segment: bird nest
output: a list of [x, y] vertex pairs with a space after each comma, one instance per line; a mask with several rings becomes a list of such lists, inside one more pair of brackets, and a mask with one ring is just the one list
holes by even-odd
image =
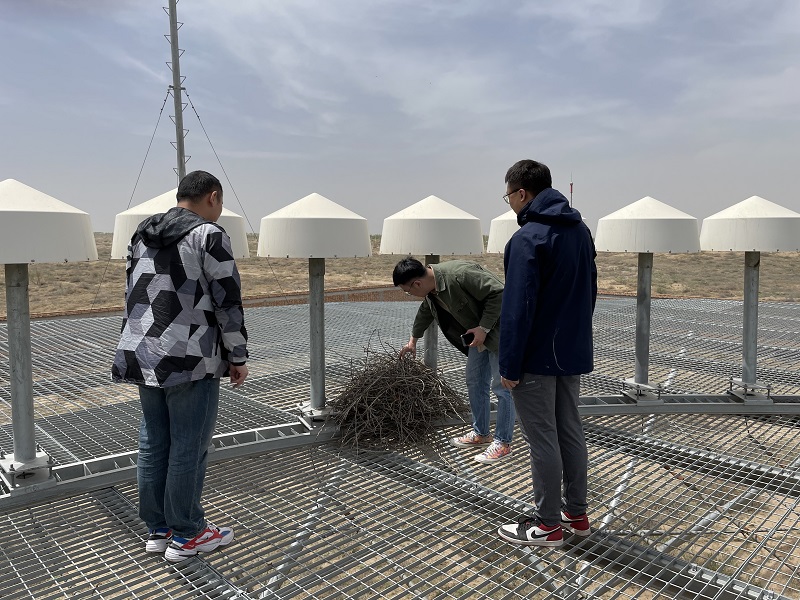
[[351, 380], [337, 397], [328, 403], [332, 411], [331, 419], [339, 425], [342, 445], [375, 449], [395, 450], [412, 445], [430, 445], [435, 429], [454, 419], [464, 422], [464, 415], [470, 412], [469, 404], [446, 383], [440, 373], [409, 357], [399, 358], [398, 352], [388, 351], [377, 353], [368, 351], [362, 365], [351, 372]]

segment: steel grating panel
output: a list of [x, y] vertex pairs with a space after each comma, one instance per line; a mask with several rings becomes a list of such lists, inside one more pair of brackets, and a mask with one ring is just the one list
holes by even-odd
[[[650, 362], [650, 385], [661, 385], [670, 391], [688, 393], [720, 392], [726, 389], [729, 377], [741, 377], [742, 337], [742, 302], [711, 300], [653, 300], [651, 316]], [[776, 393], [796, 393], [800, 386], [800, 376], [796, 368], [800, 354], [800, 307], [787, 303], [763, 303], [759, 305], [758, 354], [758, 379], [771, 383]], [[599, 301], [594, 321], [596, 369], [602, 373], [626, 373], [625, 378], [633, 375], [635, 335], [635, 301]], [[607, 362], [616, 366], [607, 370]], [[588, 390], [583, 393], [602, 393]]]
[[[584, 417], [590, 456], [590, 513], [597, 531], [590, 538], [557, 550], [522, 551], [496, 540], [494, 529], [532, 503], [528, 460], [518, 435], [513, 458], [489, 469], [472, 461], [471, 452], [447, 447], [446, 440], [464, 428], [442, 430], [438, 447], [392, 455], [338, 451], [335, 446], [292, 448], [210, 465], [204, 501], [211, 519], [237, 527], [237, 542], [223, 551], [173, 567], [141, 552], [144, 527], [135, 515], [135, 485], [127, 484], [40, 505], [32, 493], [28, 508], [0, 513], [8, 533], [0, 544], [0, 597], [19, 598], [548, 598], [800, 598], [798, 418], [786, 416], [686, 415], [616, 415]], [[118, 335], [118, 317], [32, 322], [37, 440], [61, 460], [134, 448], [138, 420], [135, 388], [111, 384], [105, 374]], [[741, 302], [654, 300], [649, 380], [672, 392], [720, 393], [741, 373]], [[251, 377], [241, 390], [225, 389], [218, 433], [297, 421], [297, 407], [309, 399], [308, 306], [247, 309], [251, 341]], [[367, 347], [400, 346], [407, 341], [416, 303], [326, 303], [326, 392], [333, 397]], [[595, 316], [596, 371], [582, 379], [582, 394], [616, 394], [622, 379], [633, 375], [634, 299], [600, 299]], [[800, 311], [795, 305], [766, 303], [759, 306], [759, 378], [773, 384], [775, 397], [800, 393], [798, 374]], [[5, 327], [0, 325], [0, 424], [0, 448], [11, 442]], [[451, 384], [464, 394], [462, 354], [441, 342], [439, 364]]]
[[[37, 440], [55, 459], [56, 464], [65, 464], [135, 450], [137, 446], [139, 421], [141, 416], [138, 398], [134, 401], [55, 414], [36, 420]], [[227, 433], [242, 430], [297, 421], [284, 412], [239, 394], [236, 390], [222, 390], [221, 402], [216, 429], [216, 433]], [[11, 423], [0, 426], [0, 447], [10, 449], [14, 446]], [[113, 386], [114, 390], [136, 391], [129, 386]]]
[[129, 504], [125, 511], [110, 512], [99, 500], [117, 495], [116, 490], [106, 490], [98, 494], [77, 497], [55, 506], [32, 507], [25, 511], [2, 517], [4, 540], [13, 539], [13, 544], [3, 543], [0, 558], [0, 575], [3, 599], [90, 598], [191, 598], [170, 571], [154, 568], [151, 561], [131, 561], [131, 555], [142, 546], [137, 536], [146, 535], [146, 529], [136, 516], [136, 512]]
[[[7, 515], [6, 530], [17, 531], [21, 541], [0, 557], [0, 594], [15, 598], [104, 597], [375, 598], [729, 598], [800, 598], [797, 568], [800, 549], [800, 489], [789, 495], [732, 482], [726, 475], [698, 475], [689, 468], [665, 468], [657, 455], [632, 458], [614, 437], [597, 444], [597, 433], [592, 441], [590, 479], [592, 519], [597, 533], [584, 540], [570, 539], [563, 549], [519, 550], [496, 539], [493, 529], [531, 506], [527, 456], [520, 452], [500, 468], [471, 467], [471, 451], [443, 447], [403, 455], [342, 451], [335, 446], [274, 453], [212, 465], [208, 474], [204, 498], [210, 519], [235, 526], [238, 539], [227, 548], [173, 568], [141, 551], [145, 530], [134, 514], [135, 488], [132, 484]], [[642, 431], [641, 419], [625, 418], [617, 420], [614, 433], [634, 437]], [[736, 423], [716, 417], [717, 438], [723, 439]], [[703, 427], [685, 429], [695, 446], [703, 445]], [[93, 543], [87, 545], [82, 535], [91, 530]], [[443, 440], [461, 430], [442, 431]], [[29, 593], [17, 587], [24, 578]], [[14, 595], [6, 595], [17, 577]], [[609, 419], [589, 418], [593, 425]], [[181, 575], [187, 568], [197, 579]], [[655, 431], [660, 425], [643, 423]]]

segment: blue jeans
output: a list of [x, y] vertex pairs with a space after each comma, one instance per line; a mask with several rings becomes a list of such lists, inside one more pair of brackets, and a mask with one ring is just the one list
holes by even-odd
[[494, 439], [506, 443], [511, 443], [516, 415], [514, 405], [509, 391], [502, 387], [499, 371], [499, 357], [498, 353], [485, 350], [480, 353], [476, 347], [469, 347], [466, 368], [466, 382], [473, 420], [473, 429], [478, 435], [485, 436], [489, 435], [490, 417], [490, 390], [494, 392], [497, 398], [497, 415]]
[[152, 529], [169, 527], [176, 536], [192, 538], [205, 528], [206, 524], [203, 508], [200, 504], [207, 462], [208, 450], [217, 417], [220, 379], [204, 379], [165, 388], [139, 386], [142, 415], [139, 436], [139, 449], [137, 467], [140, 518]]

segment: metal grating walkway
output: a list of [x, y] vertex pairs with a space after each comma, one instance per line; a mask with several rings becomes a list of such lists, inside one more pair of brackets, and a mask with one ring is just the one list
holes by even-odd
[[[468, 465], [470, 456], [447, 451], [449, 464], [422, 456], [353, 454], [326, 447], [276, 453], [212, 466], [206, 484], [206, 503], [210, 518], [236, 526], [237, 541], [226, 549], [173, 567], [141, 551], [145, 527], [136, 518], [134, 485], [126, 485], [5, 515], [2, 525], [15, 541], [0, 556], [4, 598], [113, 598], [117, 597], [210, 598], [549, 598], [798, 598], [799, 486], [782, 493], [771, 491], [768, 479], [735, 483], [732, 470], [712, 476], [698, 472], [698, 465], [670, 466], [667, 457], [632, 458], [618, 439], [593, 430], [590, 484], [596, 534], [556, 550], [521, 551], [497, 540], [493, 529], [526, 508], [527, 462], [523, 452], [501, 468], [477, 471]], [[642, 425], [629, 417], [626, 423], [616, 423], [615, 434], [635, 436]]]
[[[141, 551], [145, 528], [136, 514], [133, 482], [43, 503], [31, 495], [26, 507], [0, 512], [4, 535], [0, 544], [0, 598], [618, 598], [800, 599], [800, 421], [795, 416], [723, 415], [614, 415], [584, 417], [590, 456], [590, 508], [595, 534], [557, 549], [520, 550], [498, 540], [495, 527], [531, 507], [529, 460], [517, 435], [513, 459], [490, 468], [474, 462], [470, 451], [450, 448], [445, 441], [464, 427], [442, 430], [438, 447], [395, 453], [354, 453], [333, 443], [280, 449], [210, 464], [203, 498], [210, 520], [235, 526], [237, 539], [229, 548], [173, 566]], [[37, 439], [61, 464], [135, 450], [138, 412], [132, 387], [109, 384], [106, 374], [119, 326], [117, 317], [32, 322]], [[720, 393], [741, 373], [741, 303], [710, 301], [653, 301], [650, 380], [673, 392]], [[307, 306], [248, 309], [253, 377], [240, 391], [224, 389], [218, 434], [230, 434], [251, 428], [298, 423], [297, 406], [308, 399]], [[364, 346], [402, 345], [407, 339], [415, 303], [326, 304], [327, 388], [330, 397], [347, 378], [352, 362], [362, 359]], [[618, 393], [621, 379], [633, 375], [634, 299], [602, 299], [595, 315], [596, 372], [583, 380], [584, 395]], [[800, 394], [800, 305], [762, 304], [759, 325], [759, 378], [773, 383], [776, 394]], [[0, 447], [10, 448], [10, 418], [5, 329], [0, 327], [0, 430]], [[463, 392], [463, 358], [453, 349], [440, 343], [440, 365], [455, 388]]]

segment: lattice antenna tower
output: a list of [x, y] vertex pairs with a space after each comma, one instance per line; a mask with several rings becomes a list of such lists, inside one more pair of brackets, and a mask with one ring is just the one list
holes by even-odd
[[186, 164], [191, 157], [185, 155], [185, 138], [188, 133], [188, 129], [184, 129], [183, 122], [183, 111], [187, 105], [182, 100], [183, 83], [185, 78], [180, 75], [180, 69], [179, 60], [184, 51], [178, 47], [178, 31], [183, 24], [177, 20], [177, 0], [169, 0], [169, 7], [162, 7], [169, 17], [170, 25], [170, 33], [164, 36], [170, 43], [172, 60], [166, 63], [172, 72], [174, 82], [168, 87], [174, 99], [174, 107], [175, 115], [171, 116], [176, 130], [176, 142], [171, 142], [177, 153], [177, 166], [175, 170], [179, 181], [186, 175]]

